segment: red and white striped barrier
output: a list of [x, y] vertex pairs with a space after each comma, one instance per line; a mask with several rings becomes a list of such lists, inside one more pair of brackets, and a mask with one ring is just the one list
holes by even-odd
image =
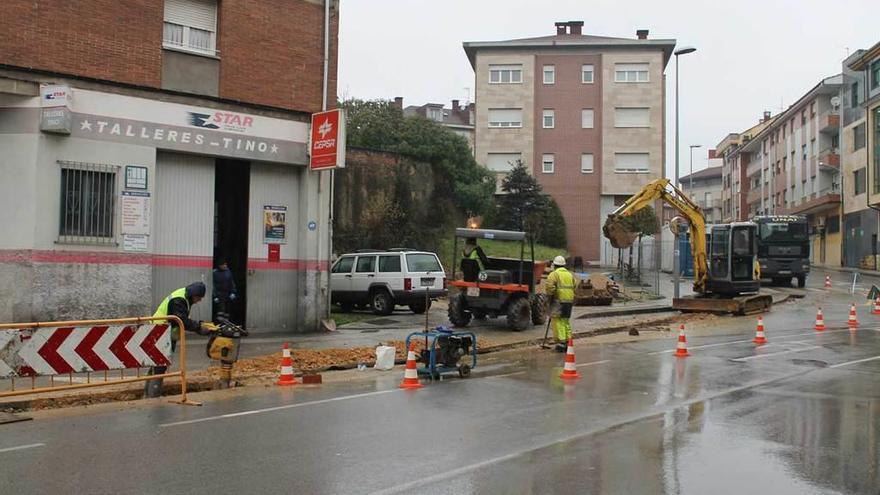
[[77, 327], [50, 327], [0, 330], [0, 378], [41, 376], [171, 365], [171, 334], [169, 324], [136, 324], [132, 325]]

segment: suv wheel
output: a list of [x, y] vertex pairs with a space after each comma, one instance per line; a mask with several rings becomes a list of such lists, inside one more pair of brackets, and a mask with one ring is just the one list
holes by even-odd
[[430, 299], [427, 303], [423, 300], [409, 304], [410, 310], [415, 314], [423, 314], [431, 307], [431, 303]]
[[531, 302], [531, 317], [533, 325], [543, 325], [546, 321], [548, 310], [548, 301], [546, 295], [542, 293], [538, 293], [533, 296]]
[[394, 306], [393, 301], [389, 293], [385, 290], [380, 289], [372, 293], [370, 300], [373, 314], [385, 316], [390, 314], [393, 312]]
[[465, 327], [470, 323], [471, 317], [471, 313], [465, 310], [464, 306], [464, 296], [460, 294], [449, 299], [448, 310], [448, 316], [451, 323], [456, 327]]
[[510, 328], [516, 331], [522, 331], [527, 329], [531, 321], [531, 316], [530, 305], [528, 297], [519, 297], [509, 304], [507, 312], [507, 323]]

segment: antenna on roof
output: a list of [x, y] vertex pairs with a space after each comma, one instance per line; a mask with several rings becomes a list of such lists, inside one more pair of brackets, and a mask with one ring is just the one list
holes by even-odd
[[467, 95], [465, 101], [465, 106], [468, 106], [470, 103], [470, 87], [464, 87], [463, 89], [465, 90]]

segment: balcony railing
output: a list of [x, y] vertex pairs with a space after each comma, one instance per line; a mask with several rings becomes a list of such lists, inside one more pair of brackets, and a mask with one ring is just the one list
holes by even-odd
[[839, 133], [840, 127], [840, 114], [836, 111], [830, 111], [821, 115], [819, 121], [819, 131], [825, 133], [834, 135]]
[[837, 148], [827, 148], [819, 152], [818, 157], [819, 166], [822, 167], [833, 168], [831, 169], [839, 170], [840, 166], [840, 156]]
[[704, 200], [697, 200], [695, 201], [700, 208], [704, 210], [714, 209], [721, 208], [721, 199], [714, 199], [708, 200], [702, 199]]

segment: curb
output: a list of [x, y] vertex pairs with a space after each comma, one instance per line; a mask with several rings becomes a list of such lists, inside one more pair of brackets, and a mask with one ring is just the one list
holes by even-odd
[[671, 306], [656, 306], [652, 307], [648, 307], [627, 309], [623, 309], [612, 311], [593, 313], [587, 313], [577, 317], [576, 319], [586, 319], [621, 316], [645, 314], [675, 311]]

